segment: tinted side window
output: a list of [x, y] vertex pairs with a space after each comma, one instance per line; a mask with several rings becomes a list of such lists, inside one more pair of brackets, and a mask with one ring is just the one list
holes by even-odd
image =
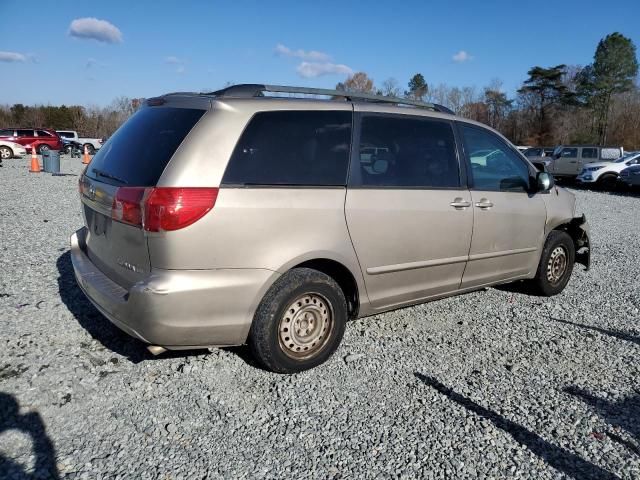
[[597, 150], [598, 149], [589, 147], [590, 148], [582, 148], [581, 157], [584, 158], [597, 158]]
[[476, 190], [509, 191], [523, 192], [528, 190], [529, 184], [529, 168], [521, 158], [498, 137], [489, 131], [484, 129], [462, 124], [462, 128], [465, 148], [471, 162], [473, 183]]
[[364, 115], [362, 118], [360, 140], [354, 173], [350, 183], [357, 186], [443, 188], [454, 188], [459, 186], [459, 173], [453, 129], [449, 122], [420, 117], [381, 115]]
[[19, 130], [17, 130], [17, 136], [20, 137], [30, 137], [35, 136], [33, 130], [21, 129]]
[[14, 132], [13, 130], [3, 129], [5, 130], [0, 130], [0, 137], [10, 137], [14, 136]]
[[52, 137], [53, 135], [48, 132], [41, 130], [37, 130], [37, 135], [40, 137]]
[[578, 150], [577, 148], [563, 148], [560, 156], [563, 158], [577, 158], [577, 154]]
[[346, 182], [351, 136], [352, 113], [348, 111], [274, 111], [256, 113], [245, 130], [235, 148], [223, 178], [223, 184], [232, 185], [291, 185], [314, 186], [344, 186]]

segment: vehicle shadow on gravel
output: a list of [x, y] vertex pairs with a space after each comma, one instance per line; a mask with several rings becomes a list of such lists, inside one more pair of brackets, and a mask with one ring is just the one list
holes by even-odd
[[146, 360], [163, 359], [189, 356], [201, 353], [201, 351], [169, 351], [158, 357], [153, 356], [146, 348], [146, 344], [128, 335], [120, 330], [101, 314], [85, 296], [76, 283], [69, 251], [65, 251], [58, 259], [56, 263], [59, 275], [57, 280], [60, 298], [82, 327], [96, 340], [106, 348], [125, 357], [131, 362], [135, 364]]
[[0, 391], [0, 434], [10, 430], [16, 430], [30, 437], [32, 444], [32, 451], [35, 458], [33, 466], [33, 472], [29, 473], [24, 470], [23, 466], [0, 454], [0, 478], [9, 478], [18, 480], [35, 478], [60, 479], [56, 463], [56, 454], [54, 446], [47, 434], [43, 420], [37, 412], [30, 412], [20, 415], [18, 402], [14, 396]]
[[[634, 394], [616, 402], [606, 400], [577, 387], [570, 386], [565, 388], [564, 392], [578, 398], [593, 409], [609, 424], [624, 430], [628, 432], [639, 444], [640, 442], [640, 423], [637, 422], [640, 418], [640, 394]], [[622, 438], [618, 435], [612, 432], [605, 433], [614, 441], [625, 446], [631, 451], [640, 456], [640, 448], [632, 443]]]
[[528, 449], [555, 469], [571, 478], [600, 480], [611, 479], [619, 479], [616, 475], [596, 465], [561, 447], [551, 444], [538, 435], [516, 423], [480, 405], [447, 387], [434, 378], [415, 371], [414, 375], [425, 384], [471, 412], [489, 421], [495, 426], [507, 433], [517, 442]]
[[591, 326], [570, 321], [556, 318], [551, 318], [551, 320], [573, 326], [583, 329], [593, 331], [622, 340], [630, 342], [640, 346], [640, 336], [637, 336], [630, 333], [619, 330], [606, 329], [599, 327]]

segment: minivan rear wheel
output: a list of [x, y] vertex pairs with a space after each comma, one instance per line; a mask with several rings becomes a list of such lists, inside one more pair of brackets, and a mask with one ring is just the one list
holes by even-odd
[[530, 284], [534, 292], [546, 296], [551, 296], [559, 294], [566, 286], [571, 276], [575, 260], [575, 248], [573, 240], [570, 235], [565, 232], [555, 230], [549, 233], [543, 250], [535, 278], [531, 280]]
[[255, 314], [249, 336], [249, 343], [254, 356], [265, 368], [278, 373], [295, 373], [312, 368], [326, 361], [336, 350], [343, 336], [347, 318], [347, 303], [343, 292], [333, 278], [319, 271], [307, 268], [295, 268], [286, 273], [275, 282], [263, 299]]

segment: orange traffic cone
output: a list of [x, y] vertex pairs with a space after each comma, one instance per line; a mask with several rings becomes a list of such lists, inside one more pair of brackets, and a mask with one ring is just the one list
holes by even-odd
[[32, 145], [31, 163], [29, 172], [34, 173], [39, 173], [42, 171], [41, 170], [37, 154], [37, 147], [36, 145]]
[[82, 164], [86, 165], [90, 163], [90, 159], [87, 145], [85, 145], [84, 148], [84, 153], [83, 157]]

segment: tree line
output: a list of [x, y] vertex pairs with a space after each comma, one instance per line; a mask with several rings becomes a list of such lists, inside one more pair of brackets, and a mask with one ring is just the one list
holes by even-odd
[[[617, 32], [606, 36], [598, 44], [591, 64], [585, 66], [564, 64], [545, 67], [535, 66], [529, 69], [527, 78], [511, 99], [503, 90], [501, 81], [496, 78], [483, 88], [474, 86], [452, 87], [445, 84], [428, 84], [423, 73], [415, 73], [403, 88], [396, 78], [388, 78], [378, 85], [366, 72], [357, 72], [335, 86], [338, 91], [370, 93], [392, 97], [402, 97], [445, 105], [458, 115], [484, 123], [498, 130], [517, 145], [549, 146], [579, 143], [621, 145], [627, 150], [640, 149], [640, 86], [638, 82], [638, 63], [635, 46], [630, 39]], [[119, 97], [106, 107], [60, 106], [27, 106], [20, 104], [0, 107], [0, 126], [29, 126], [59, 129], [73, 129], [93, 138], [110, 136], [138, 107], [143, 99]]]
[[142, 99], [123, 97], [116, 98], [110, 105], [105, 107], [72, 105], [52, 106], [48, 105], [30, 106], [19, 104], [0, 106], [0, 128], [9, 127], [35, 127], [50, 128], [56, 130], [72, 129], [77, 131], [84, 136], [99, 138], [108, 137], [128, 118], [138, 109]]
[[408, 81], [406, 91], [395, 78], [386, 79], [379, 86], [364, 72], [358, 72], [336, 85], [337, 90], [348, 92], [362, 92], [394, 97], [402, 97], [444, 105], [452, 110], [458, 115], [484, 123], [498, 130], [516, 144], [523, 145], [549, 146], [580, 143], [621, 145], [628, 149], [640, 149], [640, 86], [638, 82], [638, 63], [635, 46], [630, 39], [616, 32], [606, 36], [598, 43], [592, 64], [584, 66], [562, 64], [548, 67], [534, 66], [527, 72], [528, 76], [512, 99], [502, 90], [502, 82], [497, 78], [480, 90], [476, 86], [452, 87], [445, 84], [429, 85], [422, 73], [417, 73]]

